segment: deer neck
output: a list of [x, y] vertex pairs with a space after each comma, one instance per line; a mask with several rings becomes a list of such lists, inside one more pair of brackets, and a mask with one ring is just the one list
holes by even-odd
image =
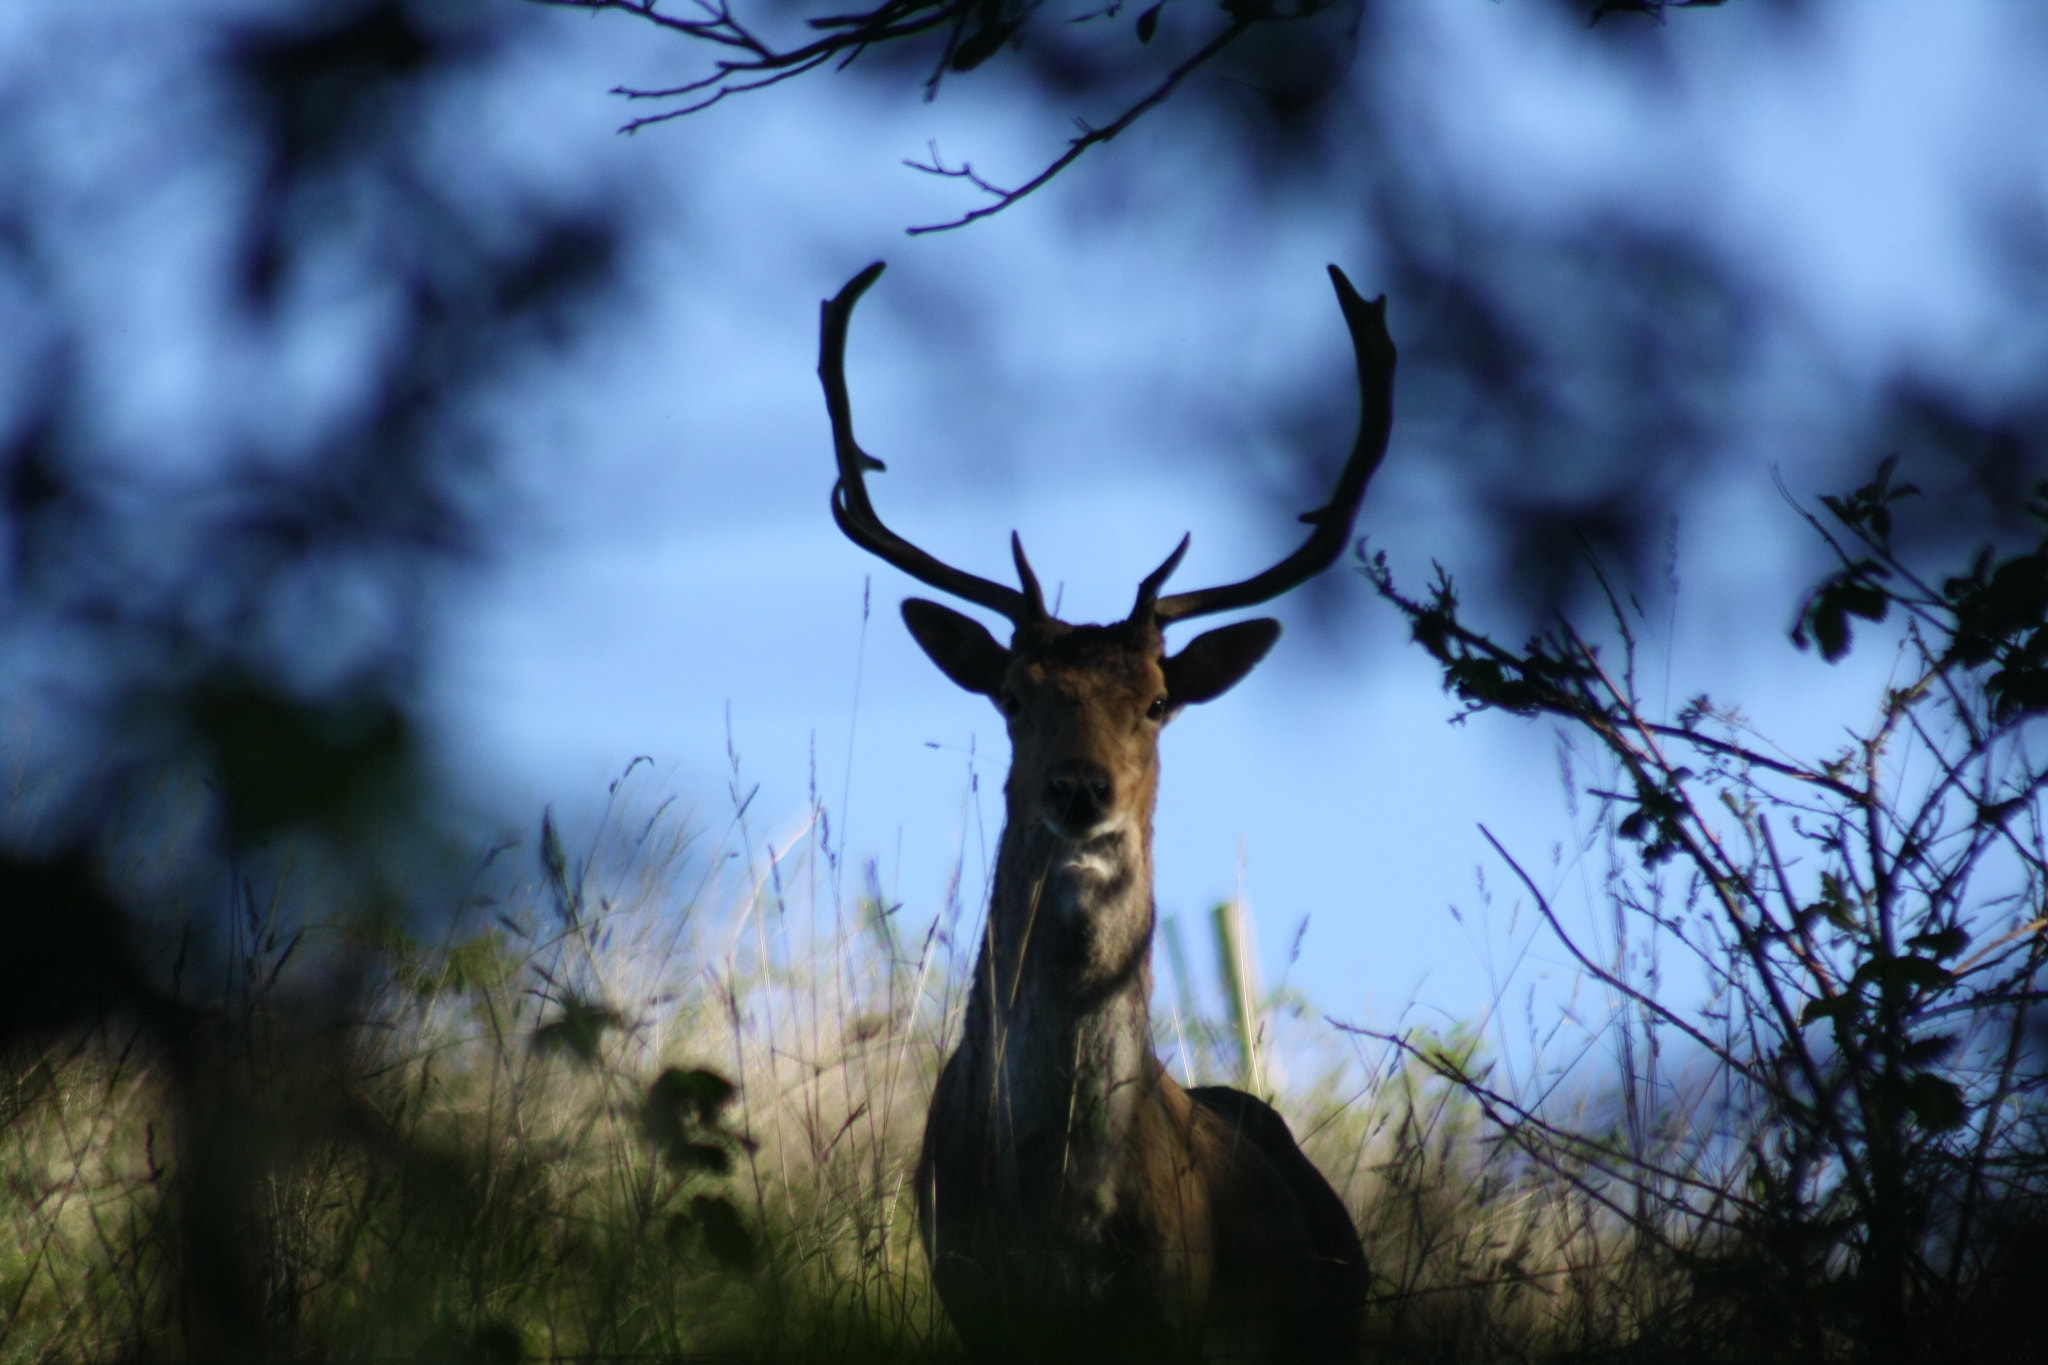
[[1059, 839], [1038, 821], [1011, 818], [1004, 831], [986, 935], [975, 974], [963, 1043], [979, 1108], [995, 1125], [990, 1134], [1020, 1192], [1043, 1186], [1056, 1159], [1059, 1184], [1071, 1189], [1105, 1185], [1140, 1099], [1150, 1088], [1155, 1069], [1148, 1010], [1153, 920], [1150, 811], [1105, 836], [1080, 843]]

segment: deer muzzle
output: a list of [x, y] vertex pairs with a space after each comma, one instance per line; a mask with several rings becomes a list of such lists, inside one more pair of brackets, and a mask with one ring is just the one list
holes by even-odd
[[1060, 764], [1047, 777], [1042, 795], [1043, 810], [1047, 825], [1057, 834], [1066, 839], [1083, 839], [1098, 832], [1110, 819], [1114, 804], [1115, 786], [1109, 770], [1097, 761], [1074, 758]]

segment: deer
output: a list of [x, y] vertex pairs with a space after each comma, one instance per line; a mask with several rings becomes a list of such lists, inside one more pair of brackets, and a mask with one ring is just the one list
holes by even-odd
[[1230, 1086], [1182, 1087], [1155, 1054], [1150, 1016], [1154, 927], [1152, 832], [1161, 729], [1184, 707], [1214, 700], [1241, 680], [1277, 642], [1280, 623], [1264, 617], [1218, 627], [1167, 653], [1162, 631], [1175, 623], [1267, 602], [1328, 568], [1348, 544], [1360, 501], [1389, 441], [1395, 350], [1385, 326], [1385, 298], [1365, 302], [1335, 265], [1328, 268], [1354, 347], [1362, 396], [1359, 434], [1326, 505], [1300, 518], [1313, 528], [1298, 550], [1236, 584], [1161, 595], [1191, 543], [1188, 535], [1140, 585], [1130, 616], [1112, 624], [1073, 624], [1053, 617], [1017, 534], [1010, 537], [1017, 589], [945, 564], [884, 525], [870, 499], [865, 476], [886, 468], [856, 443], [843, 361], [852, 309], [885, 268], [876, 261], [822, 305], [819, 367], [838, 464], [830, 510], [850, 541], [928, 586], [1009, 620], [1013, 637], [1006, 648], [976, 619], [933, 601], [912, 597], [900, 609], [913, 640], [950, 681], [998, 706], [1011, 739], [1005, 823], [959, 1042], [939, 1072], [914, 1177], [918, 1229], [937, 1294], [969, 1355], [984, 1361], [1340, 1361], [1356, 1358], [1369, 1280], [1363, 1247], [1345, 1205], [1268, 1103]]

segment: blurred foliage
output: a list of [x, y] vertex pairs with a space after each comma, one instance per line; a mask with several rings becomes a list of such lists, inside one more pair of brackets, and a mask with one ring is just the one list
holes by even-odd
[[[550, 819], [539, 838], [540, 906], [439, 946], [419, 936], [421, 913], [477, 904], [447, 887], [418, 707], [436, 575], [487, 553], [497, 496], [492, 404], [581, 334], [610, 290], [629, 227], [620, 204], [494, 168], [466, 96], [512, 69], [539, 12], [488, 0], [302, 0], [241, 6], [167, 3], [49, 13], [51, 42], [6, 53], [0, 89], [0, 684], [19, 741], [14, 802], [0, 817], [0, 1110], [15, 1211], [52, 1217], [0, 1255], [11, 1357], [78, 1355], [34, 1334], [91, 1323], [104, 1354], [195, 1359], [366, 1356], [507, 1360], [544, 1350], [533, 1321], [613, 1353], [675, 1351], [753, 1275], [775, 1311], [799, 1283], [893, 1348], [944, 1340], [904, 1258], [902, 1132], [864, 1107], [929, 1079], [893, 1032], [920, 1007], [880, 897], [866, 920], [892, 961], [840, 1030], [845, 1055], [753, 1054], [802, 1103], [815, 1206], [743, 1209], [726, 1182], [759, 1175], [745, 1077], [698, 1065], [627, 1067], [650, 1016], [606, 981], [607, 917]], [[1798, 634], [1832, 660], [1905, 617], [1918, 673], [1885, 701], [1898, 735], [1950, 703], [1968, 759], [1933, 744], [1947, 845], [1922, 821], [1884, 827], [1866, 864], [1926, 873], [1890, 924], [1838, 806], [1823, 806], [1798, 888], [1778, 874], [1753, 774], [1781, 770], [1717, 734], [1707, 704], [1650, 733], [1709, 753], [1699, 772], [1641, 754], [1608, 801], [1614, 835], [1649, 871], [1688, 863], [1759, 917], [1726, 925], [1731, 998], [1808, 973], [1759, 1029], [1777, 1052], [1727, 1052], [1757, 1105], [1740, 1188], [1706, 1190], [1738, 1229], [1679, 1284], [1727, 1291], [1631, 1319], [1685, 1340], [1832, 1351], [1874, 1322], [1905, 1352], [1944, 1322], [1965, 1346], [2039, 1329], [2024, 1308], [2040, 1264], [2039, 933], [1994, 933], [1969, 915], [1952, 849], [1992, 848], [2036, 876], [2039, 767], [2013, 740], [2048, 707], [2048, 544], [1984, 552], [1936, 582], [1909, 569], [1960, 538], [2033, 533], [2048, 424], [2036, 395], [1912, 372], [1895, 375], [1849, 446], [1915, 451], [1916, 484], [1878, 477], [1827, 508], [1845, 530], [1837, 567], [1801, 607]], [[1716, 458], [1770, 302], [1690, 225], [1611, 218], [1530, 231], [1446, 182], [1400, 120], [1331, 98], [1355, 62], [1377, 60], [1384, 8], [1345, 3], [1110, 6], [1079, 25], [1032, 5], [913, 0], [810, 25], [773, 77], [859, 54], [878, 79], [940, 85], [1011, 62], [1048, 101], [1111, 111], [1067, 149], [1078, 156], [1172, 98], [1223, 116], [1240, 172], [1262, 191], [1352, 195], [1404, 332], [1404, 403], [1433, 429], [1496, 533], [1504, 583], [1542, 607], [1593, 587], [1582, 546], [1640, 570], [1689, 481]], [[1481, 1114], [1513, 1133], [1521, 1119], [1473, 1100], [1491, 1080], [1477, 1041], [1455, 1030], [1415, 1043], [1393, 1156], [1361, 1175], [1372, 1116], [1333, 1104], [1355, 1181], [1405, 1277], [1380, 1302], [1397, 1319], [1441, 1289], [1467, 1316], [1446, 1359], [1530, 1354], [1500, 1323], [1534, 1310], [1534, 1212], [1596, 1185], [1618, 1145], [1542, 1146], [1548, 1173], [1472, 1157]], [[1505, 650], [1462, 626], [1450, 582], [1402, 609], [1470, 705], [1579, 719], [1627, 749], [1639, 712], [1572, 635]], [[1688, 4], [1559, 0], [1611, 60], [1655, 64]], [[1346, 389], [1280, 424], [1299, 469], [1271, 495], [1295, 507], [1353, 424]], [[1611, 1234], [1582, 1200], [1543, 1273], [1595, 1306], [1601, 1287], [1574, 1250]], [[1896, 813], [1850, 753], [1800, 768], [1813, 790]], [[585, 3], [717, 43], [738, 33], [731, 12]], [[1699, 840], [1707, 778], [1753, 845], [1736, 867]], [[2045, 243], [2016, 230], [2004, 247], [2018, 296], [2039, 288]], [[1016, 196], [935, 155], [929, 169], [1006, 204]], [[674, 111], [746, 67], [644, 108]], [[1831, 966], [1818, 978], [1794, 951], [1823, 940]]]
[[[47, 16], [48, 32], [96, 42], [9, 49], [0, 79], [0, 332], [0, 693], [15, 728], [16, 795], [0, 824], [0, 1056], [14, 1075], [96, 1033], [146, 1065], [148, 1229], [134, 1243], [136, 1285], [165, 1285], [177, 1322], [138, 1329], [132, 1350], [207, 1358], [268, 1358], [304, 1281], [278, 1250], [274, 1198], [289, 1174], [315, 1168], [404, 1191], [421, 1218], [470, 1218], [474, 1175], [460, 1154], [399, 1134], [363, 1094], [352, 1053], [355, 992], [404, 920], [436, 905], [442, 878], [415, 713], [432, 575], [479, 553], [494, 494], [489, 403], [536, 362], [573, 339], [609, 283], [621, 228], [616, 206], [448, 172], [445, 130], [474, 78], [515, 53], [529, 16], [482, 0], [315, 0], [255, 8], [196, 4]], [[51, 133], [53, 117], [86, 107], [105, 122], [89, 146]], [[457, 990], [493, 982], [489, 953], [449, 962]], [[485, 1331], [481, 1358], [517, 1354]], [[331, 931], [302, 953], [314, 915]]]
[[[4, 685], [32, 745], [19, 761], [46, 865], [89, 868], [167, 770], [195, 775], [210, 795], [212, 853], [189, 863], [200, 880], [294, 832], [359, 845], [414, 829], [422, 815], [413, 708], [429, 574], [480, 551], [493, 474], [485, 404], [579, 327], [608, 281], [619, 226], [609, 205], [550, 202], [520, 186], [450, 178], [430, 131], [477, 71], [510, 50], [517, 13], [465, 0], [270, 6], [260, 18], [218, 10], [167, 11], [127, 41], [177, 40], [162, 57], [167, 138], [115, 138], [91, 174], [118, 175], [137, 204], [168, 195], [209, 195], [198, 227], [219, 232], [214, 253], [165, 237], [157, 269], [180, 272], [184, 309], [101, 309], [134, 262], [108, 259], [67, 227], [100, 190], [21, 124], [0, 135], [0, 290], [11, 316], [0, 353], [0, 470], [6, 491], [0, 621], [17, 664]], [[122, 383], [132, 328], [149, 348], [186, 348], [217, 366], [179, 386]], [[20, 53], [6, 75], [16, 104], [42, 97], [61, 75]], [[302, 372], [308, 346], [325, 349], [316, 386]]]

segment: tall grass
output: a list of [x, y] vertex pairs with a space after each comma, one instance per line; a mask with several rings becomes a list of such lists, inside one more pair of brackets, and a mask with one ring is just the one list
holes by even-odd
[[[957, 1351], [917, 1244], [910, 1181], [933, 1079], [956, 1034], [985, 894], [961, 855], [937, 904], [899, 905], [836, 842], [822, 801], [765, 830], [735, 761], [728, 808], [692, 819], [637, 793], [648, 776], [629, 767], [602, 813], [567, 837], [553, 819], [483, 857], [452, 905], [407, 919], [281, 847], [222, 870], [235, 907], [219, 943], [180, 935], [95, 1022], [12, 1047], [0, 1082], [0, 1354], [10, 1360], [216, 1359], [374, 1360], [651, 1359], [720, 1352], [767, 1358], [941, 1359]], [[2048, 543], [1926, 588], [1889, 550], [1887, 471], [1832, 510], [1865, 546], [1809, 598], [1801, 620], [1831, 657], [1848, 648], [1848, 617], [1907, 616], [1894, 684], [1847, 753], [1804, 762], [1760, 747], [1734, 712], [1699, 699], [1670, 724], [1645, 713], [1630, 686], [1628, 619], [1612, 666], [1573, 632], [1510, 652], [1461, 624], [1449, 583], [1413, 602], [1373, 569], [1469, 704], [1548, 714], [1578, 727], [1567, 800], [1594, 792], [1575, 853], [1611, 941], [1598, 952], [1505, 847], [1500, 859], [1606, 1007], [1504, 1037], [1505, 1009], [1436, 1031], [1328, 1023], [1299, 994], [1258, 987], [1240, 898], [1222, 914], [1218, 981], [1198, 990], [1176, 925], [1166, 922], [1155, 1045], [1177, 1075], [1266, 1088], [1357, 1218], [1374, 1276], [1366, 1335], [1376, 1359], [1435, 1362], [1558, 1360], [2038, 1360], [2048, 1345], [2031, 1297], [2048, 1239], [2048, 1031], [2042, 1024], [2048, 768], [2035, 755], [2048, 702]], [[1673, 951], [1695, 955], [1707, 998], [1671, 1000], [1661, 963]]]
[[[955, 1348], [918, 1247], [910, 1185], [929, 1092], [957, 1027], [983, 889], [965, 884], [963, 857], [943, 903], [920, 912], [886, 900], [875, 868], [844, 862], [821, 804], [765, 834], [739, 791], [720, 825], [637, 804], [630, 770], [602, 818], [569, 840], [548, 817], [530, 845], [504, 845], [482, 861], [449, 929], [430, 938], [376, 914], [292, 922], [291, 895], [242, 896], [229, 949], [234, 971], [208, 994], [192, 1054], [171, 1059], [118, 1016], [10, 1065], [0, 1118], [0, 1164], [11, 1193], [0, 1216], [0, 1351], [16, 1360], [206, 1357], [222, 1340], [279, 1360], [652, 1357], [702, 1352], [888, 1360], [947, 1356]], [[1331, 1031], [1302, 1000], [1249, 999], [1244, 964], [1226, 962], [1214, 995], [1231, 1001], [1227, 1019], [1207, 1018], [1187, 980], [1158, 1021], [1161, 1054], [1193, 1080], [1238, 1079], [1247, 1045], [1288, 1059], [1281, 1108], [1360, 1219], [1376, 1276], [1376, 1332], [1405, 1355], [1443, 1359], [1526, 1356], [1604, 1290], [1613, 1239], [1568, 1188], [1495, 1159], [1473, 1098], [1400, 1051]], [[168, 1070], [198, 1066], [217, 1102], [175, 1101]], [[1479, 1042], [1456, 1034], [1427, 1044], [1471, 1061]], [[197, 1141], [183, 1126], [236, 1126], [229, 1140]], [[220, 1320], [240, 1313], [258, 1328], [224, 1336]]]

